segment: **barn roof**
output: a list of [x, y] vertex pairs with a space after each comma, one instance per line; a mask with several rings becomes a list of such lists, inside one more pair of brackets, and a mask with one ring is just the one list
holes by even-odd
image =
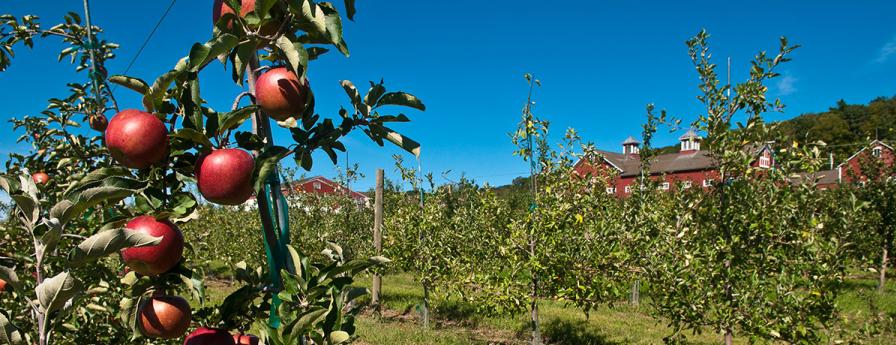
[[[717, 167], [713, 160], [709, 155], [707, 151], [692, 151], [694, 152], [662, 154], [655, 157], [651, 163], [651, 174], [657, 174], [710, 169]], [[599, 154], [612, 165], [619, 169], [620, 176], [625, 177], [639, 175], [641, 162], [639, 156], [635, 155], [627, 155], [610, 151], [596, 150], [595, 152]]]
[[839, 183], [838, 173], [838, 169], [832, 169], [830, 170], [826, 170], [809, 173], [799, 173], [792, 177], [791, 180], [793, 183], [808, 182], [813, 182], [819, 185], [828, 185], [835, 184]]

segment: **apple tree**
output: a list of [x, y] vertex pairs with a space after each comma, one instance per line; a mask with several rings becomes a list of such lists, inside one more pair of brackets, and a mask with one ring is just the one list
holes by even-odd
[[725, 85], [720, 82], [708, 46], [709, 35], [704, 31], [688, 41], [689, 54], [700, 77], [698, 98], [707, 110], [692, 125], [707, 134], [703, 142], [719, 169], [719, 182], [705, 192], [696, 191], [682, 194], [674, 218], [667, 221], [667, 231], [657, 231], [656, 248], [647, 269], [655, 313], [668, 320], [674, 332], [667, 341], [680, 341], [685, 330], [701, 332], [706, 328], [724, 335], [725, 344], [731, 344], [736, 335], [757, 339], [778, 340], [793, 343], [818, 343], [822, 329], [834, 320], [834, 304], [845, 269], [841, 259], [847, 244], [836, 233], [825, 228], [844, 225], [831, 218], [839, 214], [829, 211], [820, 190], [812, 182], [791, 178], [798, 172], [818, 170], [822, 161], [817, 146], [776, 148], [776, 166], [772, 170], [754, 166], [757, 150], [768, 142], [771, 131], [761, 118], [765, 112], [782, 108], [780, 101], [767, 101], [765, 82], [779, 75], [774, 70], [789, 59], [789, 55], [795, 48], [782, 37], [778, 53], [772, 57], [761, 51], [752, 62], [748, 79], [735, 85]]

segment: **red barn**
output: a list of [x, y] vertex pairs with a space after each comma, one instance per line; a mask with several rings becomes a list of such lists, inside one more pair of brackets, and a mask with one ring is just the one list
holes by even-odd
[[[288, 196], [294, 193], [308, 193], [324, 195], [348, 195], [355, 200], [358, 205], [365, 206], [369, 206], [369, 197], [365, 194], [353, 191], [344, 186], [322, 176], [314, 176], [316, 177], [307, 178], [289, 183], [285, 183], [281, 185], [281, 191], [284, 196]], [[242, 207], [245, 209], [253, 209], [257, 207], [257, 203], [253, 194], [249, 199]]]
[[284, 195], [288, 195], [292, 193], [300, 192], [327, 195], [349, 195], [357, 202], [361, 204], [367, 204], [369, 200], [368, 195], [353, 191], [344, 186], [322, 176], [317, 176], [296, 181], [289, 184], [284, 184], [282, 190]]
[[[717, 165], [707, 151], [701, 150], [700, 146], [702, 139], [693, 129], [679, 137], [680, 148], [677, 153], [658, 155], [653, 159], [650, 170], [650, 176], [660, 179], [659, 189], [668, 190], [680, 183], [681, 188], [699, 187], [703, 188], [711, 186], [719, 177]], [[575, 166], [575, 171], [581, 174], [588, 173], [610, 175], [614, 176], [605, 192], [622, 197], [631, 194], [632, 185], [641, 174], [641, 162], [639, 152], [639, 142], [631, 136], [622, 143], [623, 149], [622, 153], [598, 150], [600, 166], [594, 166], [583, 160], [579, 160]], [[756, 160], [753, 165], [760, 168], [769, 168], [775, 165], [771, 149], [767, 144], [755, 150]]]
[[862, 170], [863, 163], [871, 159], [875, 160], [879, 159], [883, 161], [882, 167], [892, 167], [894, 160], [894, 151], [893, 147], [879, 140], [874, 140], [867, 146], [854, 154], [836, 168], [838, 182], [847, 183], [860, 183], [866, 180], [867, 176]]

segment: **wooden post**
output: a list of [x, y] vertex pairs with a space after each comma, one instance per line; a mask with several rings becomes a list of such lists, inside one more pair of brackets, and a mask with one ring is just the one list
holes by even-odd
[[[384, 169], [377, 169], [376, 174], [375, 205], [375, 215], [373, 231], [373, 239], [375, 250], [375, 255], [382, 255], [382, 233], [384, 210], [383, 194], [384, 194]], [[380, 311], [381, 297], [382, 277], [376, 273], [373, 277], [371, 292], [371, 302], [375, 309]]]

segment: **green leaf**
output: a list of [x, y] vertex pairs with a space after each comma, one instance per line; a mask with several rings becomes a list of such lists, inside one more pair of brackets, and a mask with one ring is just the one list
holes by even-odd
[[364, 98], [364, 103], [371, 107], [375, 106], [381, 97], [382, 97], [386, 90], [384, 86], [382, 80], [378, 85], [370, 81], [371, 86]]
[[141, 336], [141, 334], [137, 320], [138, 320], [139, 310], [142, 303], [142, 296], [138, 296], [135, 298], [123, 298], [119, 304], [119, 318], [123, 324], [129, 327], [134, 335], [134, 339]]
[[44, 245], [43, 254], [46, 255], [46, 253], [54, 252], [61, 238], [63, 229], [62, 225], [58, 219], [52, 218], [44, 222], [44, 223], [48, 229], [41, 237], [41, 243]]
[[105, 180], [103, 185], [97, 187], [87, 188], [68, 200], [63, 200], [57, 203], [50, 211], [50, 217], [59, 219], [61, 225], [65, 225], [75, 216], [79, 215], [85, 210], [107, 200], [119, 200], [129, 196], [145, 188], [145, 184], [137, 188], [142, 182], [124, 178], [112, 177]]
[[[190, 99], [183, 102], [185, 105], [185, 117], [184, 126], [186, 127], [188, 124], [186, 120], [189, 120], [189, 125], [198, 130], [203, 128], [203, 120], [204, 118], [202, 110], [202, 99], [200, 95], [200, 85], [197, 73], [191, 73], [190, 75], [188, 87], [190, 94]], [[186, 103], [192, 106], [190, 107], [186, 107]]]
[[267, 16], [270, 10], [277, 2], [277, 0], [256, 0], [255, 11], [258, 17], [262, 19]]
[[257, 110], [257, 106], [252, 105], [227, 113], [219, 114], [219, 124], [218, 133], [221, 134], [238, 127], [245, 121], [249, 119]]
[[120, 85], [144, 95], [149, 92], [149, 85], [144, 81], [138, 78], [121, 75], [113, 75], [108, 78], [109, 82], [111, 82]]
[[239, 44], [239, 39], [235, 36], [231, 34], [225, 33], [210, 40], [204, 44], [196, 43], [193, 46], [190, 52], [189, 59], [190, 72], [197, 72], [214, 59], [221, 55], [226, 54]]
[[242, 131], [238, 131], [234, 136], [237, 142], [238, 146], [244, 149], [252, 151], [257, 150], [261, 150], [265, 145], [264, 140], [259, 136], [250, 132]]
[[250, 62], [256, 54], [256, 43], [251, 41], [239, 45], [236, 50], [232, 55], [233, 73], [232, 78], [237, 84], [242, 85], [245, 78], [245, 73]]
[[297, 335], [304, 334], [328, 312], [328, 310], [324, 308], [316, 307], [303, 314], [292, 328], [292, 334]]
[[132, 176], [129, 169], [121, 166], [116, 166], [112, 167], [107, 167], [94, 170], [90, 172], [67, 189], [64, 193], [65, 197], [70, 197], [74, 191], [79, 191], [89, 187], [93, 187], [102, 182], [107, 178], [116, 176], [123, 177], [130, 177]]
[[211, 142], [206, 135], [194, 129], [188, 128], [183, 128], [178, 130], [171, 134], [172, 137], [187, 140], [205, 148], [210, 149], [214, 147]]
[[419, 98], [408, 93], [402, 92], [392, 92], [384, 95], [380, 99], [377, 104], [375, 108], [385, 105], [396, 105], [409, 107], [417, 109], [425, 112], [425, 106]]
[[186, 70], [189, 66], [187, 57], [185, 57], [176, 64], [175, 68], [169, 71], [157, 78], [146, 94], [144, 94], [143, 103], [147, 110], [151, 112], [157, 110], [158, 106], [162, 104], [163, 99], [172, 82]]
[[10, 268], [0, 265], [0, 279], [4, 280], [9, 284], [16, 290], [22, 290], [22, 285], [14, 269]]
[[275, 42], [275, 45], [289, 63], [292, 70], [298, 76], [303, 77], [305, 76], [308, 59], [308, 54], [301, 43], [291, 41], [288, 36], [284, 35], [279, 37]]
[[369, 127], [372, 132], [376, 133], [378, 137], [384, 138], [419, 158], [421, 147], [419, 143], [396, 132], [387, 127], [378, 125], [371, 124]]
[[18, 345], [25, 344], [23, 337], [19, 329], [14, 325], [12, 323], [6, 311], [0, 310], [0, 344]]
[[189, 54], [190, 70], [196, 72], [202, 66], [209, 54], [210, 50], [211, 50], [209, 46], [196, 42], [192, 47]]
[[161, 241], [163, 237], [156, 237], [122, 228], [103, 231], [96, 234], [83, 241], [69, 254], [69, 260], [72, 265], [76, 267], [81, 265], [88, 261], [97, 259], [129, 247], [140, 247], [158, 245]]
[[369, 116], [370, 111], [371, 107], [366, 104], [362, 100], [359, 92], [352, 82], [348, 80], [344, 80], [340, 82], [340, 83], [343, 88], [350, 99], [355, 109], [359, 112], [364, 116]]
[[354, 16], [356, 12], [355, 0], [344, 0], [344, 2], [346, 10], [346, 15], [349, 20], [354, 21]]
[[45, 280], [35, 288], [37, 299], [44, 312], [49, 314], [60, 309], [70, 300], [74, 298], [83, 291], [82, 283], [68, 272], [64, 272]]
[[263, 189], [265, 180], [269, 174], [275, 171], [279, 161], [289, 154], [289, 150], [286, 148], [278, 146], [273, 146], [263, 150], [262, 152], [256, 160], [256, 170], [253, 178], [255, 191], [258, 195]]
[[321, 47], [308, 47], [310, 48], [306, 48], [306, 50], [308, 54], [308, 60], [310, 61], [315, 60], [320, 56], [330, 51], [328, 49]]

